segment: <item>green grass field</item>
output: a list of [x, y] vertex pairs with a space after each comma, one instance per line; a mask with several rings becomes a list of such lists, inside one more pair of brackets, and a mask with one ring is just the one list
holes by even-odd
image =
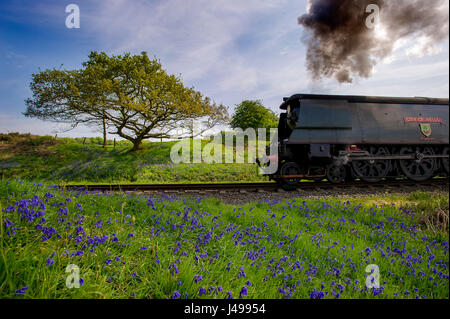
[[[215, 182], [249, 182], [264, 181], [268, 178], [258, 175], [256, 164], [216, 164], [212, 165], [204, 163], [194, 164], [172, 164], [170, 157], [170, 150], [175, 142], [144, 142], [143, 150], [135, 153], [130, 153], [131, 144], [126, 141], [119, 141], [114, 149], [111, 140], [106, 149], [102, 149], [102, 140], [98, 138], [87, 139], [83, 145], [83, 138], [56, 138], [49, 136], [9, 135], [3, 134], [5, 140], [0, 145], [0, 177], [7, 178], [19, 177], [26, 180], [45, 181], [56, 183], [77, 183], [81, 184], [92, 183], [188, 183]], [[210, 141], [203, 140], [203, 146]]]
[[[439, 196], [429, 193], [416, 192], [405, 198], [364, 198], [348, 201], [337, 198], [254, 203], [239, 207], [226, 205], [215, 199], [162, 197], [157, 198], [126, 194], [106, 195], [64, 191], [48, 184], [38, 185], [27, 182], [2, 180], [0, 184], [1, 228], [0, 297], [7, 298], [290, 298], [449, 298], [449, 259], [448, 226], [424, 222], [424, 216], [437, 212], [448, 203], [448, 196]], [[367, 280], [373, 265], [378, 265], [379, 286], [374, 286], [376, 272]], [[78, 266], [79, 280], [73, 269], [66, 272], [68, 265]], [[79, 288], [67, 288], [76, 282], [80, 284]]]
[[[97, 194], [67, 191], [54, 186], [69, 183], [176, 183], [264, 181], [252, 164], [171, 164], [170, 149], [175, 142], [146, 142], [141, 152], [129, 153], [130, 146], [125, 140], [102, 149], [101, 139], [75, 139], [0, 133], [0, 218], [1, 222], [0, 297], [7, 298], [311, 298], [449, 298], [448, 196], [418, 191], [406, 196], [392, 195], [346, 199], [334, 198], [311, 200], [267, 201], [239, 206], [227, 205], [215, 199], [164, 197], [146, 197], [134, 194]], [[380, 275], [378, 287], [367, 283], [370, 265], [376, 265]], [[80, 288], [67, 288], [75, 282]], [[74, 274], [79, 270], [79, 280]]]

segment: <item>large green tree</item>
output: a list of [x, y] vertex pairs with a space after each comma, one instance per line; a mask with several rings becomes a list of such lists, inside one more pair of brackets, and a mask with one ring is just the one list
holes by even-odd
[[114, 129], [111, 133], [133, 142], [133, 151], [140, 149], [143, 139], [154, 138], [170, 138], [177, 129], [187, 127], [194, 120], [201, 120], [207, 130], [218, 124], [228, 123], [227, 107], [216, 104], [193, 88], [185, 87], [179, 77], [167, 73], [156, 58], [151, 60], [144, 51], [139, 55], [124, 54], [124, 55], [109, 56], [105, 53], [91, 52], [88, 61], [83, 63], [80, 70], [62, 70], [52, 69], [33, 74], [30, 87], [34, 96], [26, 100], [27, 109], [24, 113], [25, 116], [60, 122], [68, 123], [73, 127], [83, 124], [101, 125], [106, 136], [106, 127]]
[[237, 106], [231, 120], [230, 125], [233, 129], [238, 128], [245, 130], [248, 128], [276, 128], [278, 125], [278, 118], [273, 111], [264, 107], [261, 101], [257, 100], [245, 100], [237, 105]]

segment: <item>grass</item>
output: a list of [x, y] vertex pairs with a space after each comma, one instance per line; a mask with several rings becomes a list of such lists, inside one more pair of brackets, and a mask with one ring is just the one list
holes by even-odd
[[[1, 180], [0, 187], [2, 258], [0, 269], [0, 297], [9, 298], [274, 298], [449, 298], [449, 259], [448, 232], [430, 229], [426, 224], [417, 224], [419, 213], [392, 202], [382, 204], [364, 200], [346, 201], [336, 198], [310, 200], [268, 201], [240, 206], [226, 205], [215, 199], [163, 197], [145, 197], [134, 194], [97, 194], [66, 191], [47, 184], [42, 185], [16, 180], [11, 181]], [[380, 274], [380, 288], [366, 288], [366, 267], [372, 264], [378, 265]], [[414, 193], [406, 200], [411, 204], [423, 205], [427, 202], [441, 203], [445, 198], [426, 193]], [[78, 265], [83, 284], [78, 288], [66, 288], [66, 279], [72, 274], [65, 271], [69, 264]]]
[[421, 226], [425, 226], [429, 231], [434, 232], [436, 236], [443, 236], [448, 237], [449, 231], [449, 195], [436, 194], [419, 190], [406, 195], [408, 196], [387, 194], [385, 196], [357, 198], [352, 200], [365, 201], [367, 204], [379, 206], [393, 205], [400, 208], [405, 211], [414, 211], [412, 222]]
[[[251, 182], [264, 181], [268, 178], [258, 175], [256, 165], [252, 164], [216, 164], [212, 165], [204, 163], [192, 164], [179, 164], [175, 165], [171, 162], [170, 153], [171, 147], [177, 142], [144, 142], [142, 151], [134, 153], [129, 152], [131, 145], [126, 141], [119, 141], [114, 149], [110, 140], [107, 148], [103, 150], [101, 139], [96, 138], [86, 139], [56, 138], [49, 136], [32, 136], [28, 134], [0, 134], [0, 175], [5, 179], [19, 177], [27, 180], [46, 181], [54, 183], [77, 183], [81, 184], [98, 183], [193, 183], [216, 182], [237, 182], [244, 181]], [[203, 147], [210, 140], [202, 140]]]

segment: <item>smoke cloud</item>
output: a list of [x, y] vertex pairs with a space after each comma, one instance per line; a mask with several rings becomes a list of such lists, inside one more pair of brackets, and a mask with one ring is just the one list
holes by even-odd
[[[366, 78], [370, 77], [377, 62], [389, 56], [394, 49], [397, 42], [404, 39], [413, 39], [416, 44], [413, 49], [409, 50], [409, 54], [422, 55], [433, 53], [435, 45], [448, 38], [449, 28], [449, 13], [448, 0], [309, 0], [307, 13], [298, 18], [298, 23], [307, 30], [304, 40], [308, 46], [307, 53], [307, 68], [312, 74], [314, 81], [324, 77], [335, 77], [338, 81], [351, 83], [355, 76]], [[379, 9], [377, 14], [373, 5]]]

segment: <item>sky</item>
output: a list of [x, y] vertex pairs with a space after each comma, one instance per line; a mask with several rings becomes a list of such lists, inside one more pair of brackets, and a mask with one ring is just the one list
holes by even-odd
[[[179, 75], [187, 86], [193, 87], [216, 102], [228, 106], [231, 114], [237, 104], [246, 99], [257, 99], [278, 114], [283, 97], [300, 93], [367, 95], [376, 96], [407, 96], [449, 97], [449, 45], [447, 40], [426, 55], [414, 54], [416, 39], [406, 39], [397, 45], [392, 55], [377, 64], [372, 77], [356, 79], [353, 83], [339, 83], [334, 79], [325, 79], [319, 82], [313, 82], [306, 68], [306, 46], [304, 42], [305, 31], [298, 23], [298, 17], [306, 12], [307, 0], [130, 0], [50, 1], [1, 0], [0, 7], [0, 133], [17, 132], [44, 135], [73, 136], [101, 136], [101, 132], [91, 127], [80, 127], [67, 132], [64, 125], [26, 118], [22, 114], [26, 108], [24, 100], [32, 96], [29, 87], [32, 74], [48, 68], [77, 69], [86, 60], [90, 51], [102, 51], [108, 54], [121, 54], [128, 52], [136, 55], [145, 50], [150, 57], [156, 56], [169, 73]], [[66, 6], [72, 3], [78, 5], [80, 12], [80, 28], [66, 28]]]

